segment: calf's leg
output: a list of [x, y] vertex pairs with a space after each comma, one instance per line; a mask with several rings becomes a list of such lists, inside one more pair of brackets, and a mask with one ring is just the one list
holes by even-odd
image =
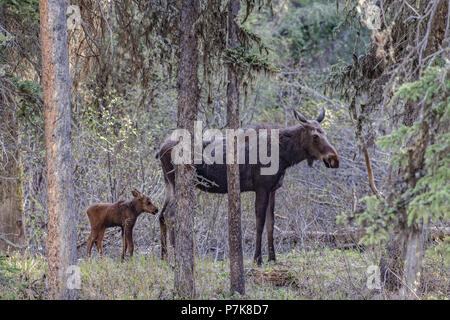
[[87, 256], [90, 257], [91, 255], [92, 247], [95, 240], [97, 236], [97, 232], [93, 229], [92, 228], [89, 237], [87, 241]]
[[134, 246], [132, 234], [132, 228], [130, 229], [125, 231], [125, 235], [128, 249], [130, 257], [132, 257], [134, 252]]
[[96, 246], [98, 251], [101, 256], [103, 256], [102, 243], [104, 236], [104, 235], [106, 228], [102, 228], [98, 233], [98, 235], [96, 239]]
[[121, 230], [122, 246], [122, 253], [121, 260], [123, 261], [125, 257], [127, 249], [127, 242], [125, 236], [124, 229], [123, 226]]
[[127, 247], [131, 258], [133, 255], [134, 249], [134, 245], [133, 240], [132, 233], [135, 222], [135, 219], [130, 218], [126, 218], [124, 228]]

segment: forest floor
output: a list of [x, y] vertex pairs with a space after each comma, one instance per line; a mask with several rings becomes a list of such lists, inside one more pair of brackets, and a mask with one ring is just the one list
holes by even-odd
[[[288, 253], [279, 255], [276, 263], [265, 263], [260, 267], [256, 267], [250, 259], [245, 259], [246, 281], [246, 295], [230, 297], [232, 299], [394, 299], [378, 289], [369, 289], [367, 285], [370, 274], [368, 267], [373, 264], [371, 254], [355, 250], [332, 250], [324, 248], [319, 250], [294, 250]], [[120, 257], [100, 257], [96, 255], [89, 259], [80, 259], [78, 264], [81, 272], [81, 280], [80, 299], [173, 299], [173, 270], [171, 264], [161, 260], [156, 250], [145, 255], [137, 254], [132, 258], [121, 263]], [[45, 299], [45, 274], [47, 266], [44, 257], [16, 253], [0, 260], [0, 299]], [[196, 259], [196, 288], [199, 299], [229, 299], [229, 260], [218, 261], [208, 258]], [[437, 264], [441, 263], [439, 255], [427, 253], [423, 275], [426, 284], [421, 297], [425, 299], [448, 299], [449, 287], [448, 272], [442, 273], [442, 268], [433, 268]]]

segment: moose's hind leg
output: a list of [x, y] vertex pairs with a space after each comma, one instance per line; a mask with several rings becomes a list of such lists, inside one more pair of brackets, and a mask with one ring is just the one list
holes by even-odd
[[269, 193], [263, 190], [261, 190], [256, 192], [255, 203], [256, 225], [256, 237], [255, 250], [254, 261], [258, 264], [256, 265], [261, 265], [262, 263], [261, 245], [262, 239], [262, 233], [263, 233], [266, 216], [266, 212], [268, 204]]
[[160, 228], [161, 242], [161, 258], [162, 260], [166, 260], [167, 252], [167, 228], [164, 217], [163, 212], [164, 211], [162, 211], [159, 217]]
[[165, 187], [165, 194], [163, 206], [161, 212], [159, 216], [160, 229], [161, 241], [161, 260], [167, 260], [167, 232], [171, 230], [171, 219], [174, 215], [173, 211], [174, 195], [174, 178], [173, 174], [166, 173], [163, 166], [164, 173]]

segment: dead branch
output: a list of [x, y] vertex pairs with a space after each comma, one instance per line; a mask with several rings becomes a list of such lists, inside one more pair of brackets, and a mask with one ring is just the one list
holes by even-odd
[[365, 158], [367, 169], [369, 181], [369, 184], [371, 189], [377, 198], [377, 199], [381, 200], [382, 198], [378, 190], [375, 185], [374, 180], [373, 172], [369, 155], [367, 147], [364, 147], [363, 150]]

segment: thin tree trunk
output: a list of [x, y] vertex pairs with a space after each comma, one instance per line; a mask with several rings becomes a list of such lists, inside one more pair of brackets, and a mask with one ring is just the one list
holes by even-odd
[[[240, 178], [239, 171], [239, 165], [237, 162], [237, 139], [233, 142], [234, 152], [234, 163], [227, 165], [228, 216], [229, 230], [230, 273], [230, 290], [232, 295], [236, 292], [241, 294], [245, 294], [245, 284], [242, 245], [241, 220]], [[228, 68], [227, 105], [227, 120], [228, 128], [237, 130], [239, 127], [239, 93], [240, 77], [234, 66], [230, 64]], [[232, 0], [229, 2], [228, 21], [228, 48], [235, 48], [240, 45], [237, 32], [236, 18], [240, 8], [240, 0]]]
[[48, 230], [46, 250], [48, 265], [47, 286], [49, 299], [73, 299], [77, 298], [77, 292], [68, 288], [67, 281], [69, 276], [68, 267], [76, 264], [77, 259], [76, 242], [77, 236], [75, 227], [77, 218], [74, 202], [72, 172], [73, 174], [73, 166], [71, 146], [71, 116], [70, 93], [71, 83], [69, 71], [66, 24], [66, 0], [40, 0], [40, 26], [41, 30], [44, 100], [45, 134], [47, 173], [48, 221]]
[[[14, 110], [8, 98], [4, 92], [0, 90], [0, 121], [1, 125], [0, 132], [0, 227], [0, 254], [4, 253], [11, 250], [17, 250], [25, 248], [25, 236], [24, 219], [22, 201], [22, 188], [20, 179], [21, 173], [18, 146], [18, 125]], [[0, 86], [3, 86], [0, 78]]]
[[[175, 166], [175, 186], [176, 204], [175, 227], [175, 291], [179, 298], [195, 298], [194, 253], [193, 231], [195, 208], [194, 173], [192, 166], [188, 164]], [[178, 128], [185, 128], [194, 138], [194, 123], [197, 117], [197, 112], [199, 97], [198, 68], [198, 36], [194, 27], [199, 15], [199, 0], [182, 0], [180, 28], [180, 42], [179, 63], [177, 76], [178, 96]]]

